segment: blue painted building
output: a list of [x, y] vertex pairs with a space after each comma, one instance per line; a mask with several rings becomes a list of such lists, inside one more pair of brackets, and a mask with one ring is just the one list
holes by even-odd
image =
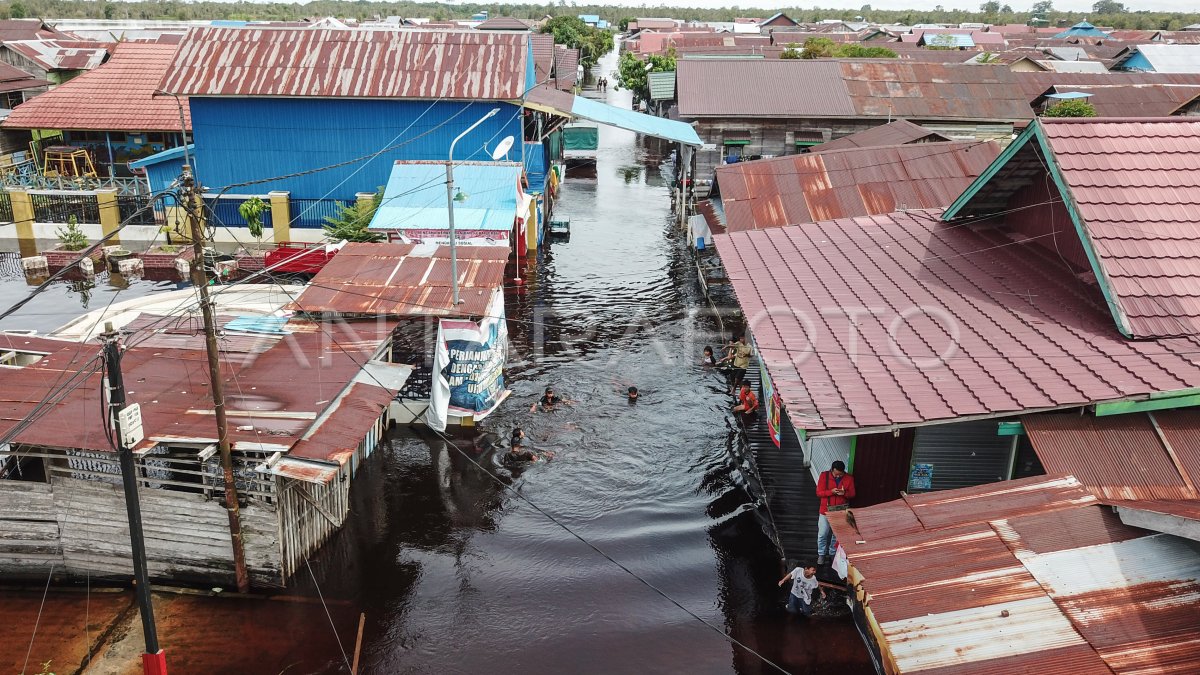
[[229, 188], [231, 193], [260, 194], [275, 190], [291, 192], [293, 198], [352, 200], [356, 193], [373, 192], [387, 183], [394, 161], [445, 161], [453, 139], [495, 107], [500, 110], [457, 143], [454, 160], [490, 160], [490, 152], [505, 136], [513, 136], [519, 151], [530, 116], [541, 114], [522, 110], [521, 100], [536, 81], [531, 44], [527, 34], [477, 31], [380, 31], [345, 29], [250, 29], [206, 27], [190, 31], [160, 86], [163, 91], [189, 97], [198, 178], [211, 192], [244, 182], [253, 184]]

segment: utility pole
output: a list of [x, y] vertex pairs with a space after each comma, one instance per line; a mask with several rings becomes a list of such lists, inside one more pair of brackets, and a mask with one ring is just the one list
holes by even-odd
[[194, 253], [191, 269], [191, 281], [199, 291], [209, 369], [210, 387], [214, 406], [219, 452], [225, 484], [225, 502], [229, 523], [237, 586], [239, 593], [247, 593], [250, 587], [246, 564], [238, 498], [225, 408], [213, 307], [209, 291], [207, 274], [204, 264], [204, 248], [205, 236], [197, 210], [201, 192], [188, 166], [184, 166], [181, 178], [181, 200], [188, 217]]
[[103, 341], [103, 358], [107, 375], [108, 406], [111, 419], [105, 423], [111, 423], [118, 452], [127, 511], [137, 599], [142, 622], [145, 644], [145, 652], [143, 656], [143, 671], [145, 675], [166, 675], [167, 671], [165, 653], [159, 645], [152, 605], [151, 588], [148, 578], [146, 554], [135, 465], [132, 451], [126, 442], [122, 427], [122, 412], [126, 407], [125, 392], [120, 362], [121, 352], [118, 333], [110, 321], [100, 337]]

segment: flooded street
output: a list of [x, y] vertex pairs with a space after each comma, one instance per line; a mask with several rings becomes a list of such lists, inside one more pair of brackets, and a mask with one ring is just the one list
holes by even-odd
[[[162, 637], [176, 672], [299, 673], [347, 672], [342, 651], [353, 654], [357, 610], [366, 614], [360, 673], [771, 673], [780, 671], [723, 637], [725, 631], [791, 673], [873, 673], [850, 618], [791, 619], [784, 611], [780, 563], [730, 457], [725, 380], [699, 365], [701, 348], [725, 340], [697, 286], [692, 260], [672, 219], [669, 190], [662, 174], [670, 145], [602, 126], [594, 176], [569, 174], [562, 187], [554, 218], [571, 220], [571, 240], [550, 245], [508, 290], [511, 398], [472, 434], [445, 441], [427, 432], [396, 430], [356, 477], [347, 527], [311, 563], [321, 592], [334, 611], [328, 617], [320, 604], [269, 604], [257, 612], [258, 623], [233, 622], [241, 639], [212, 651], [212, 643], [192, 646], [221, 656], [202, 664], [186, 655], [185, 619]], [[0, 327], [51, 329], [80, 313], [83, 297], [64, 283]], [[520, 426], [535, 449], [553, 451], [555, 458], [514, 475], [501, 466], [486, 440]], [[263, 663], [253, 643], [266, 637], [305, 644], [305, 649]], [[548, 385], [575, 403], [553, 412], [529, 413], [529, 406]], [[29, 291], [22, 276], [8, 272], [0, 281], [0, 303], [6, 306]], [[100, 307], [114, 290], [100, 276], [86, 307]], [[122, 299], [176, 286], [137, 281]], [[609, 90], [607, 101], [628, 108], [629, 93]], [[230, 600], [196, 600], [196, 621], [202, 624], [206, 605]], [[641, 389], [641, 399], [631, 405], [623, 392], [631, 385]], [[616, 55], [607, 56], [604, 72], [612, 71]], [[335, 644], [330, 623], [336, 624], [342, 645]], [[295, 592], [312, 594], [311, 583]]]

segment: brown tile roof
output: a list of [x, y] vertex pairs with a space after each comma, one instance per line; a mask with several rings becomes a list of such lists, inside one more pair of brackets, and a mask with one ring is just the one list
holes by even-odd
[[[18, 106], [3, 123], [3, 128], [179, 132], [180, 122], [178, 105], [171, 96], [155, 96], [158, 82], [166, 71], [177, 49], [176, 45], [148, 43], [121, 43], [108, 62]], [[185, 99], [183, 106], [185, 119], [190, 129], [190, 113]]]
[[995, 143], [953, 142], [854, 148], [725, 165], [717, 168], [714, 192], [721, 197], [728, 232], [737, 232], [822, 220], [889, 213], [896, 210], [946, 207], [986, 169], [999, 154], [1000, 148]]
[[531, 33], [529, 37], [534, 58], [536, 78], [538, 84], [544, 84], [549, 80], [552, 74], [554, 58], [554, 38], [552, 34]]
[[515, 30], [526, 31], [530, 30], [531, 26], [530, 22], [512, 17], [499, 17], [492, 17], [475, 26], [475, 30]]
[[174, 94], [209, 96], [260, 96], [514, 100], [523, 95], [528, 39], [526, 34], [482, 31], [404, 31], [348, 29], [274, 29], [205, 27], [191, 30], [180, 46], [175, 59], [158, 88]]
[[1100, 293], [1079, 281], [1054, 250], [1010, 237], [1000, 230], [942, 223], [939, 211], [911, 211], [719, 235], [714, 240], [754, 337], [760, 358], [768, 369], [794, 426], [809, 430], [891, 428], [941, 420], [1078, 406], [1200, 386], [1200, 350], [1192, 338], [1171, 338], [1131, 341], [1117, 333]]
[[1067, 121], [1042, 119], [1041, 126], [1057, 165], [1068, 186], [1072, 202], [1120, 310], [1135, 337], [1200, 334], [1200, 226], [1195, 215], [1200, 211], [1200, 118], [1176, 117], [1125, 121], [1095, 118]]
[[560, 89], [570, 90], [578, 80], [578, 75], [580, 51], [560, 45], [555, 45], [555, 79]]
[[929, 672], [967, 674], [1034, 672], [1062, 675], [1085, 673], [1195, 672], [1200, 669], [1200, 626], [1194, 621], [1194, 599], [1200, 592], [1200, 561], [1189, 541], [1128, 526], [1088, 494], [1074, 477], [1058, 474], [906, 497], [886, 504], [830, 514], [829, 520], [848, 559], [860, 604], [891, 673]]
[[680, 61], [677, 65], [680, 115], [684, 117], [822, 117], [845, 118], [870, 117], [900, 117], [920, 120], [961, 119], [1000, 121], [1021, 121], [1034, 115], [1014, 85], [1013, 75], [1008, 69], [958, 65], [881, 60], [740, 60]]
[[928, 142], [947, 141], [951, 139], [906, 120], [902, 119], [829, 141], [811, 149], [811, 152], [822, 152], [855, 148], [907, 144], [917, 142]]

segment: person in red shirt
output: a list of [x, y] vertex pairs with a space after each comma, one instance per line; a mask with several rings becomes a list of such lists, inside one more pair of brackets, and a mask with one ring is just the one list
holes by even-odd
[[747, 420], [752, 419], [759, 406], [759, 402], [757, 397], [753, 392], [749, 384], [743, 383], [740, 388], [736, 405], [734, 406], [732, 411], [736, 414], [741, 414]]
[[849, 507], [849, 501], [855, 497], [854, 477], [845, 471], [845, 465], [841, 460], [832, 462], [830, 470], [821, 473], [816, 486], [816, 493], [820, 500], [817, 543], [818, 565], [822, 565], [832, 561], [837, 549], [837, 542], [826, 516], [829, 511], [843, 510]]

